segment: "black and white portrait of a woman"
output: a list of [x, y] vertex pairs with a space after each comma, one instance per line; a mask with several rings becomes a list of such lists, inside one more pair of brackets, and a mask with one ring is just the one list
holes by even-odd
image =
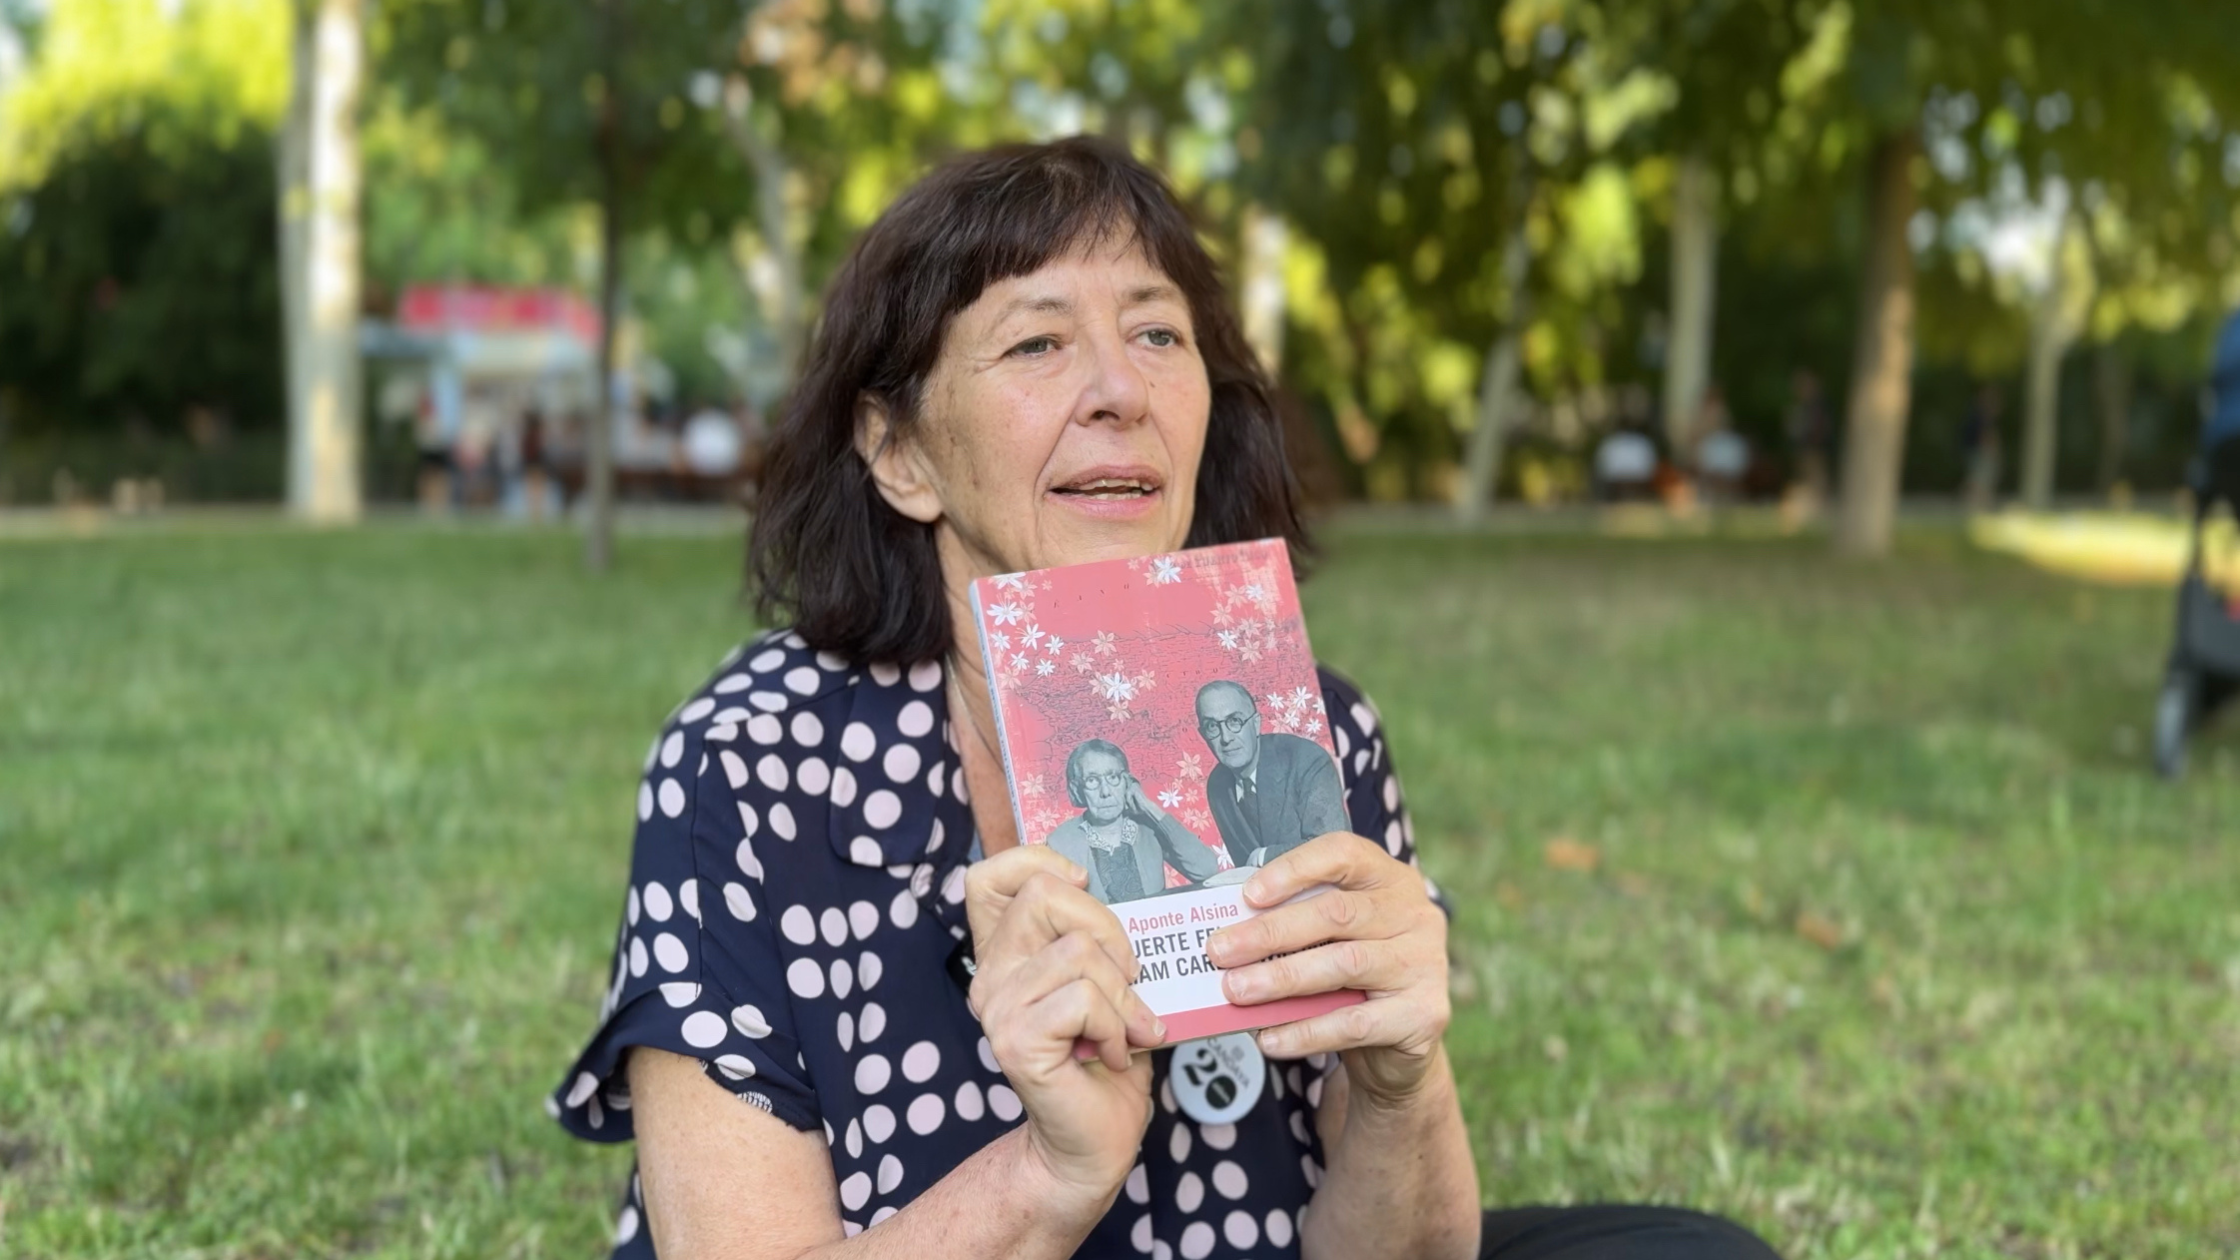
[[1091, 738], [1074, 747], [1064, 768], [1068, 800], [1082, 812], [1053, 830], [1046, 841], [1051, 848], [1089, 871], [1089, 893], [1106, 904], [1115, 904], [1167, 891], [1166, 869], [1170, 866], [1193, 885], [1214, 875], [1219, 865], [1215, 851], [1158, 805], [1131, 771], [1125, 751], [1109, 741]]

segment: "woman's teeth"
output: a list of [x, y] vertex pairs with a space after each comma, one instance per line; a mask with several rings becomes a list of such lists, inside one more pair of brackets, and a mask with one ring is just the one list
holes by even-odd
[[1063, 487], [1060, 492], [1098, 499], [1114, 499], [1139, 496], [1150, 493], [1152, 488], [1144, 483], [1131, 480], [1109, 479], [1099, 479], [1076, 486]]

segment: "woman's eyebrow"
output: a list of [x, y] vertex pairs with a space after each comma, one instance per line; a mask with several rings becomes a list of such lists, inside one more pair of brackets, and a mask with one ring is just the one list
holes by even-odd
[[999, 325], [1005, 320], [1022, 311], [1031, 313], [1069, 315], [1073, 313], [1074, 307], [1070, 299], [1055, 295], [1016, 297], [999, 310], [993, 322]]
[[1124, 305], [1132, 307], [1163, 301], [1179, 301], [1181, 297], [1179, 290], [1171, 284], [1155, 283], [1135, 288], [1127, 293]]

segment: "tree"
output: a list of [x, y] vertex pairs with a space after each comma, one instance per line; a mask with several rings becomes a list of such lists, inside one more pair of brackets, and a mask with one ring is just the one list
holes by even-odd
[[364, 45], [360, 0], [296, 0], [292, 88], [280, 155], [280, 246], [289, 410], [288, 500], [292, 512], [317, 523], [347, 523], [362, 514], [362, 370], [358, 345], [361, 279], [358, 120], [364, 73]]

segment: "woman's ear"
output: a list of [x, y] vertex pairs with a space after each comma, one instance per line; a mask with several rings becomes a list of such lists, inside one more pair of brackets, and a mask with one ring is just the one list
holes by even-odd
[[868, 393], [858, 397], [855, 412], [854, 446], [884, 500], [904, 517], [928, 525], [940, 519], [943, 507], [915, 443], [905, 440], [893, 425], [891, 414], [885, 402]]

